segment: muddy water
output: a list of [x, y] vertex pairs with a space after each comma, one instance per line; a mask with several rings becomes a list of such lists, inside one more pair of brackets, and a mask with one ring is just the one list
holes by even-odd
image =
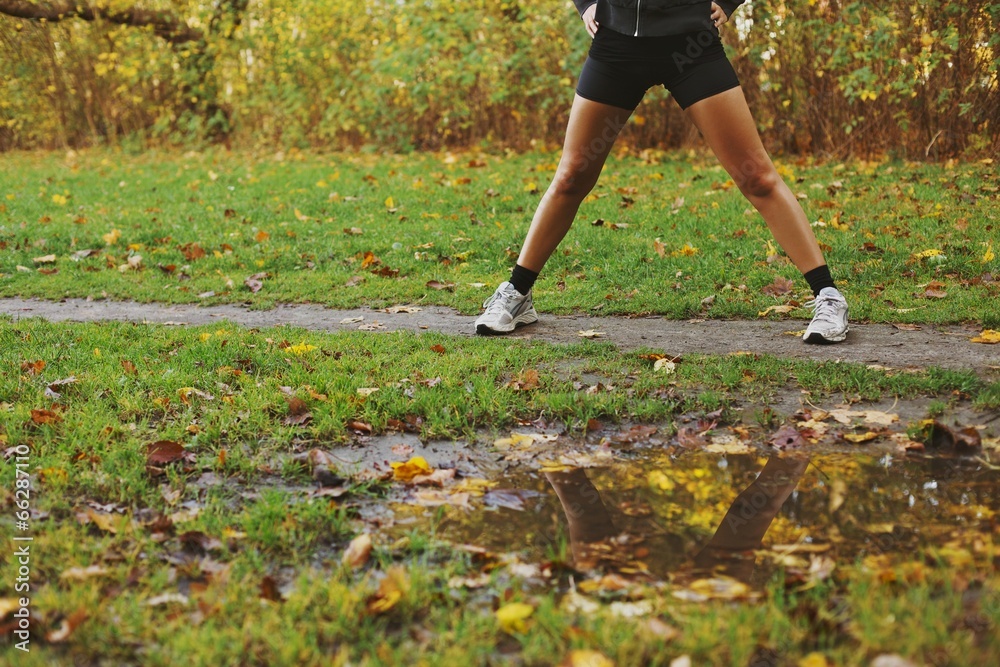
[[544, 563], [582, 573], [616, 572], [651, 581], [723, 574], [758, 587], [777, 571], [805, 575], [817, 568], [862, 559], [877, 565], [908, 560], [942, 558], [957, 565], [972, 551], [990, 550], [1000, 539], [1000, 471], [982, 460], [926, 458], [884, 453], [874, 456], [845, 453], [774, 455], [720, 455], [659, 447], [620, 453], [604, 467], [549, 470], [514, 466], [492, 478], [498, 485], [466, 507], [419, 508], [412, 501], [398, 504], [399, 530], [432, 529], [436, 537], [453, 543], [473, 545], [500, 554], [513, 554], [523, 563]]

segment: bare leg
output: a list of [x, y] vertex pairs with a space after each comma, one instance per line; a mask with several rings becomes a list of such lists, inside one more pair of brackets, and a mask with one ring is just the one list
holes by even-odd
[[621, 129], [631, 114], [629, 110], [594, 102], [576, 95], [571, 111], [561, 160], [553, 179], [537, 208], [518, 259], [518, 265], [535, 272], [540, 272], [546, 262], [567, 233], [583, 200], [595, 185], [608, 155]]
[[796, 266], [803, 274], [826, 263], [804, 212], [793, 194], [776, 170], [762, 143], [741, 87], [735, 88], [696, 103], [687, 109], [687, 113], [741, 191], [763, 217], [776, 240]]

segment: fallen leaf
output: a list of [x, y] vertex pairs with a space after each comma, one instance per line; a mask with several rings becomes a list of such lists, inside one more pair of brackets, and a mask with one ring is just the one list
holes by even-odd
[[182, 444], [174, 441], [162, 440], [153, 443], [147, 446], [147, 464], [158, 466], [173, 463], [185, 459], [189, 459], [193, 461], [194, 457], [193, 453], [186, 450]]
[[501, 630], [510, 634], [525, 632], [527, 628], [526, 621], [534, 612], [534, 607], [528, 604], [519, 602], [515, 602], [506, 604], [495, 611], [495, 616], [500, 626]]
[[76, 567], [67, 569], [60, 574], [60, 579], [70, 581], [82, 581], [94, 577], [102, 576], [110, 574], [110, 570], [102, 566], [96, 565], [92, 565], [85, 568]]
[[371, 425], [361, 421], [352, 419], [348, 421], [346, 425], [347, 429], [356, 433], [369, 435], [373, 432], [373, 428]]
[[445, 282], [441, 282], [436, 280], [431, 280], [426, 283], [427, 287], [437, 290], [441, 290], [454, 291], [455, 287], [454, 283]]
[[420, 307], [406, 306], [393, 306], [385, 309], [385, 313], [393, 314], [402, 313], [411, 314], [419, 312], [422, 310]]
[[855, 444], [859, 444], [872, 441], [878, 438], [880, 434], [869, 431], [861, 434], [844, 434], [843, 438], [848, 441]]
[[366, 606], [369, 613], [376, 614], [382, 614], [389, 611], [408, 593], [410, 586], [405, 570], [400, 566], [396, 565], [389, 569], [382, 580], [376, 593], [368, 599]]
[[40, 375], [46, 365], [46, 362], [42, 360], [37, 360], [33, 361], [26, 361], [21, 363], [20, 367], [21, 371], [31, 375]]
[[371, 536], [367, 533], [362, 533], [353, 539], [343, 554], [341, 561], [344, 565], [354, 569], [361, 567], [368, 562], [372, 549], [372, 541]]
[[436, 344], [428, 348], [432, 351], [438, 354], [442, 355], [446, 353], [446, 349], [440, 344]]
[[275, 579], [271, 575], [266, 575], [262, 578], [260, 586], [259, 598], [274, 602], [284, 602], [284, 598], [281, 593]]
[[585, 338], [592, 339], [604, 336], [604, 332], [597, 331], [592, 329], [588, 330], [581, 330], [577, 332], [577, 336]]
[[339, 324], [347, 325], [359, 323], [364, 320], [364, 316], [359, 316], [355, 317], [350, 317], [340, 320]]
[[44, 264], [55, 263], [57, 260], [57, 256], [53, 254], [49, 254], [44, 256], [36, 257], [31, 260], [36, 264]]
[[991, 344], [996, 344], [1000, 343], [1000, 331], [986, 329], [980, 335], [970, 339], [972, 343]]
[[765, 317], [772, 313], [783, 314], [789, 313], [795, 310], [796, 306], [786, 305], [778, 305], [769, 307], [763, 311], [758, 312], [758, 317]]
[[394, 478], [399, 481], [408, 482], [420, 475], [429, 475], [434, 471], [422, 456], [411, 457], [407, 462], [391, 462]]
[[669, 359], [664, 358], [657, 360], [654, 364], [654, 371], [658, 372], [662, 372], [665, 374], [673, 374], [676, 370], [676, 363]]
[[113, 515], [98, 512], [91, 508], [87, 508], [85, 515], [87, 519], [101, 530], [108, 533], [117, 534], [117, 529], [114, 523], [114, 519]]
[[59, 628], [51, 632], [46, 635], [46, 641], [53, 643], [61, 643], [68, 639], [74, 630], [90, 616], [84, 607], [79, 608], [69, 616], [63, 619]]
[[52, 411], [41, 409], [31, 409], [31, 419], [33, 423], [38, 425], [49, 424], [54, 424], [62, 421], [62, 416]]
[[762, 288], [761, 293], [776, 297], [790, 293], [794, 287], [794, 281], [778, 276], [777, 275], [772, 283]]
[[603, 654], [597, 651], [586, 649], [577, 649], [571, 651], [561, 663], [559, 663], [559, 667], [615, 667], [615, 663]]
[[942, 453], [967, 454], [979, 451], [982, 445], [982, 438], [978, 430], [972, 427], [956, 431], [937, 421], [933, 421], [925, 427], [923, 442], [928, 448]]
[[372, 394], [380, 390], [378, 387], [362, 387], [356, 389], [357, 395], [364, 397], [370, 396]]
[[792, 449], [801, 447], [807, 444], [806, 440], [802, 436], [800, 432], [791, 424], [784, 425], [768, 439], [768, 443], [774, 447], [780, 449]]
[[145, 602], [145, 606], [161, 606], [174, 603], [186, 605], [189, 600], [187, 596], [177, 593], [165, 593], [151, 598]]
[[528, 369], [519, 374], [517, 378], [510, 381], [504, 387], [518, 391], [529, 391], [539, 388], [540, 379], [538, 371], [533, 369]]

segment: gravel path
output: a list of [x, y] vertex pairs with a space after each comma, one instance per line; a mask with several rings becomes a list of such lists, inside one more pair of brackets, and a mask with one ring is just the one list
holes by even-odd
[[[672, 354], [699, 353], [724, 354], [739, 351], [772, 354], [789, 358], [849, 361], [895, 368], [919, 368], [931, 365], [955, 369], [972, 369], [981, 374], [1000, 372], [1000, 346], [970, 343], [976, 332], [965, 328], [925, 325], [918, 331], [901, 331], [890, 325], [853, 325], [846, 342], [831, 346], [809, 346], [790, 333], [805, 328], [805, 321], [676, 321], [655, 317], [627, 318], [622, 317], [556, 316], [542, 314], [540, 322], [520, 330], [509, 338], [557, 343], [578, 343], [580, 330], [595, 330], [605, 333], [601, 338], [626, 351], [646, 346]], [[72, 299], [57, 302], [32, 299], [0, 298], [0, 312], [16, 319], [38, 317], [52, 321], [89, 322], [114, 320], [179, 325], [199, 325], [227, 320], [248, 327], [288, 325], [312, 330], [329, 331], [351, 330], [378, 322], [383, 326], [372, 333], [401, 330], [430, 331], [459, 336], [472, 336], [474, 317], [459, 314], [448, 308], [424, 307], [416, 313], [391, 313], [375, 309], [331, 310], [317, 305], [282, 305], [270, 310], [251, 310], [237, 305], [197, 306]], [[346, 324], [345, 319], [363, 317], [363, 321]]]

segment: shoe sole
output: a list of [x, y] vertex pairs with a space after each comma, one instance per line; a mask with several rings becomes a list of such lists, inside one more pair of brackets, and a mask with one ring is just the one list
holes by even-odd
[[535, 323], [539, 320], [535, 313], [524, 313], [513, 320], [509, 328], [501, 329], [495, 329], [490, 327], [485, 324], [476, 324], [476, 331], [477, 335], [482, 335], [486, 336], [495, 335], [501, 335], [509, 333], [520, 327]]
[[814, 332], [803, 338], [804, 342], [808, 344], [817, 344], [822, 345], [833, 344], [844, 341], [846, 339], [849, 329], [845, 329], [841, 334], [834, 336], [828, 337], [818, 332]]

